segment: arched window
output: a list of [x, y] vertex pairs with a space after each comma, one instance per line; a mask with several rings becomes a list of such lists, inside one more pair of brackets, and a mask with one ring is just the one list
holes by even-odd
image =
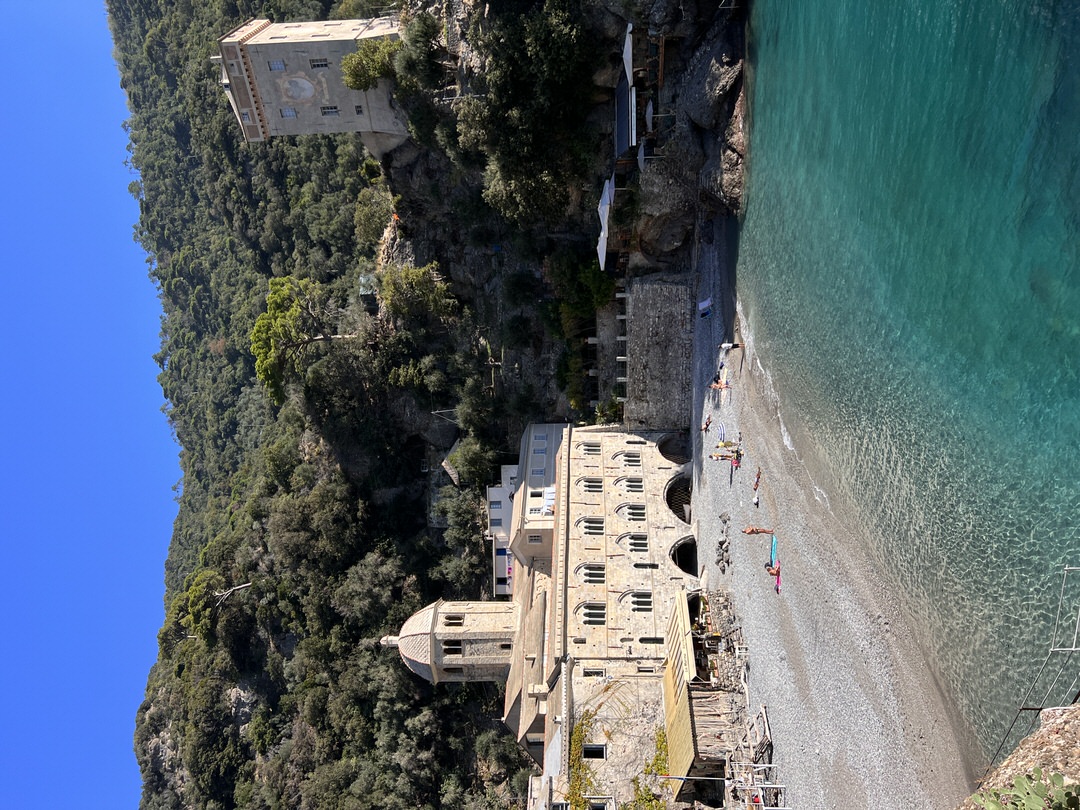
[[633, 612], [652, 612], [653, 604], [652, 593], [648, 591], [636, 591], [630, 593], [627, 598]]
[[631, 552], [636, 553], [643, 553], [648, 552], [649, 548], [648, 536], [643, 533], [629, 533], [619, 536], [617, 542]]
[[579, 484], [585, 493], [601, 493], [603, 490], [603, 482], [602, 478], [596, 477], [586, 477], [579, 479]]
[[625, 520], [636, 522], [641, 522], [646, 520], [646, 509], [645, 504], [635, 503], [621, 505], [618, 510]]
[[586, 536], [602, 536], [604, 533], [604, 518], [601, 516], [588, 516], [579, 519], [577, 523], [581, 528], [582, 534]]
[[605, 565], [602, 563], [584, 563], [578, 567], [578, 572], [584, 582], [591, 584], [604, 584], [606, 577]]
[[584, 625], [595, 626], [602, 626], [606, 624], [606, 607], [605, 603], [599, 602], [586, 602], [580, 606], [578, 610], [581, 620]]

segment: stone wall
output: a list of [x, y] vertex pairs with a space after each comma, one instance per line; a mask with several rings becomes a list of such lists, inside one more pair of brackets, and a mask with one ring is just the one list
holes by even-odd
[[691, 364], [694, 306], [689, 278], [683, 276], [652, 275], [633, 279], [627, 287], [627, 349], [626, 400], [624, 406], [625, 423], [631, 429], [682, 429], [688, 427], [692, 405]]

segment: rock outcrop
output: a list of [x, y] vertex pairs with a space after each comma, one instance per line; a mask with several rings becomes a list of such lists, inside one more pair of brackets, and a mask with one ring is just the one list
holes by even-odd
[[[1080, 774], [1080, 704], [1067, 707], [1047, 708], [1040, 713], [1040, 728], [1022, 740], [1016, 748], [989, 776], [983, 783], [983, 788], [1007, 788], [1012, 786], [1014, 778], [1019, 775], [1030, 774], [1036, 766], [1047, 772], [1063, 773], [1067, 782], [1076, 782]], [[979, 806], [970, 797], [957, 810], [979, 810]]]

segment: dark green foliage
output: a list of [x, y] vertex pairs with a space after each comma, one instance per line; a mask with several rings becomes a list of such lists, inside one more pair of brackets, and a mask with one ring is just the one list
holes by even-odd
[[[429, 532], [415, 477], [424, 422], [416, 415], [454, 407], [461, 391], [473, 442], [494, 433], [471, 314], [429, 268], [387, 268], [382, 279], [386, 317], [372, 319], [363, 311], [362, 292], [372, 291], [373, 252], [395, 204], [357, 136], [314, 136], [245, 145], [209, 60], [218, 37], [252, 15], [285, 20], [326, 17], [332, 3], [319, 0], [197, 2], [107, 0], [122, 84], [129, 96], [131, 152], [141, 216], [136, 230], [163, 305], [159, 377], [181, 453], [183, 477], [165, 577], [166, 618], [159, 634], [159, 655], [136, 719], [135, 750], [144, 778], [143, 808], [445, 808], [506, 806], [524, 761], [487, 739], [499, 697], [489, 686], [432, 687], [406, 671], [396, 654], [375, 648], [373, 639], [396, 630], [411, 613], [447, 592], [474, 599], [490, 571], [474, 512], [465, 509], [445, 539]], [[471, 444], [464, 465], [478, 479], [493, 460], [481, 444]]]
[[394, 58], [396, 53], [401, 50], [403, 44], [401, 40], [393, 40], [386, 38], [361, 39], [357, 46], [357, 52], [342, 57], [341, 66], [346, 86], [358, 90], [365, 91], [374, 88], [380, 78], [394, 78]]
[[438, 60], [441, 49], [438, 42], [440, 31], [440, 23], [428, 12], [422, 12], [407, 22], [401, 34], [402, 47], [393, 54], [393, 68], [400, 84], [407, 93], [414, 93], [418, 90], [432, 90], [437, 88], [446, 75], [446, 71]]
[[476, 95], [458, 106], [459, 143], [463, 150], [483, 153], [487, 159], [484, 198], [498, 211], [516, 223], [559, 222], [565, 217], [571, 184], [587, 170], [593, 151], [592, 136], [585, 124], [590, 102], [597, 47], [585, 28], [578, 0], [546, 0], [539, 2], [491, 4], [474, 20], [469, 40], [485, 60], [485, 71], [475, 80]]

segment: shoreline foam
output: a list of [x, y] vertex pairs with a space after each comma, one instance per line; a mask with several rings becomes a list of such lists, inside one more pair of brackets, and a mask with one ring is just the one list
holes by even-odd
[[[713, 432], [695, 434], [694, 515], [698, 527], [699, 553], [713, 588], [730, 592], [749, 648], [751, 706], [768, 705], [780, 782], [787, 784], [786, 804], [794, 808], [859, 807], [955, 807], [972, 791], [974, 751], [962, 745], [962, 729], [916, 643], [897, 600], [891, 597], [857, 538], [846, 532], [814, 494], [818, 486], [786, 443], [777, 402], [770, 402], [765, 373], [748, 348], [731, 350], [727, 356], [731, 388], [723, 406], [707, 387], [720, 357], [717, 347], [727, 336], [718, 320], [699, 320], [695, 336], [693, 420], [699, 428], [708, 414], [725, 425], [728, 439], [742, 434], [745, 458], [732, 477], [728, 462], [708, 460]], [[699, 245], [697, 267], [699, 298], [722, 295], [727, 276], [721, 238], [713, 246]], [[762, 564], [769, 557], [768, 536], [745, 536], [741, 529], [750, 524], [777, 528], [784, 587], [778, 596]], [[715, 562], [722, 543], [728, 543], [731, 565], [723, 572]], [[754, 473], [761, 466], [760, 508], [752, 505]]]

